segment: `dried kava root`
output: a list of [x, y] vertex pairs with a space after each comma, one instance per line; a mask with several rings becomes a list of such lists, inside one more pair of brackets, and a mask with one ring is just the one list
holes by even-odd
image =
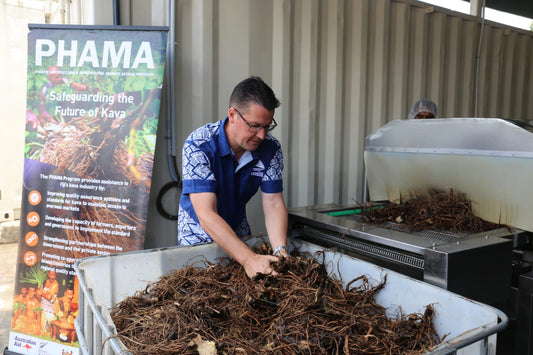
[[376, 224], [390, 222], [404, 226], [410, 231], [435, 230], [442, 230], [462, 233], [460, 232], [476, 233], [483, 232], [499, 228], [501, 225], [484, 220], [474, 215], [471, 208], [471, 202], [466, 199], [452, 190], [448, 192], [437, 193], [426, 196], [420, 196], [408, 200], [400, 204], [389, 202], [382, 206], [368, 206], [363, 209], [362, 217], [364, 222]]
[[242, 267], [234, 261], [226, 258], [218, 265], [205, 261], [206, 267], [187, 266], [162, 277], [134, 295], [123, 300], [112, 308], [111, 314], [120, 339], [132, 354], [380, 354], [420, 354], [441, 341], [432, 324], [433, 306], [427, 306], [423, 314], [398, 315], [394, 320], [386, 316], [386, 309], [375, 303], [374, 296], [385, 286], [386, 278], [374, 287], [364, 275], [343, 286], [340, 281], [328, 276], [325, 266], [314, 258], [298, 255], [283, 259], [275, 265], [278, 275], [260, 275], [253, 280], [247, 277]]

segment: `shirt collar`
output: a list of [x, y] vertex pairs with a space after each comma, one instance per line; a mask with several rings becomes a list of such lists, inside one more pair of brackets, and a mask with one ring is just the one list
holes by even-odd
[[255, 159], [253, 155], [254, 152], [246, 151], [245, 151], [239, 160], [238, 164], [235, 169], [235, 172], [239, 171], [242, 168]]
[[221, 156], [226, 156], [232, 154], [232, 151], [226, 136], [225, 129], [224, 130], [225, 125], [228, 121], [228, 117], [226, 117], [223, 121], [222, 119], [219, 129], [219, 136], [220, 138], [218, 144], [219, 149], [221, 153]]

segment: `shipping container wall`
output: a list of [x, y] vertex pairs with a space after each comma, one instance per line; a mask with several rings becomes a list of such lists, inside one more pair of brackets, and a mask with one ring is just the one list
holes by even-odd
[[[413, 102], [420, 98], [433, 99], [438, 105], [438, 117], [496, 117], [526, 122], [533, 120], [533, 33], [490, 22], [416, 1], [403, 0], [176, 0], [175, 5], [176, 24], [175, 33], [175, 109], [176, 149], [180, 165], [181, 145], [191, 130], [205, 123], [224, 118], [227, 112], [229, 95], [235, 83], [250, 75], [259, 75], [272, 86], [282, 103], [275, 116], [279, 125], [272, 133], [281, 140], [285, 154], [285, 197], [289, 207], [331, 203], [348, 203], [363, 202], [364, 174], [363, 160], [364, 138], [392, 119], [405, 119]], [[160, 24], [166, 24], [165, 1], [152, 1], [150, 6], [136, 1], [121, 1], [122, 24], [143, 25], [152, 24], [161, 10]], [[259, 201], [254, 201], [249, 209], [250, 219], [262, 220]], [[142, 4], [141, 11], [134, 10]]]
[[476, 90], [478, 116], [528, 120], [533, 119], [532, 71], [533, 37], [531, 33], [485, 22], [480, 46], [481, 20], [417, 2], [381, 0], [337, 1], [261, 1], [224, 0], [220, 1], [178, 1], [176, 37], [177, 78], [178, 90], [175, 99], [177, 109], [176, 126], [181, 140], [198, 125], [224, 117], [227, 109], [227, 99], [234, 84], [250, 74], [260, 75], [273, 86], [283, 104], [275, 115], [281, 126], [272, 133], [282, 141], [286, 154], [286, 197], [290, 207], [333, 202], [346, 203], [362, 200], [363, 180], [362, 154], [364, 137], [392, 119], [406, 118], [412, 103], [420, 98], [431, 98], [438, 104], [440, 117], [467, 117], [476, 115]]

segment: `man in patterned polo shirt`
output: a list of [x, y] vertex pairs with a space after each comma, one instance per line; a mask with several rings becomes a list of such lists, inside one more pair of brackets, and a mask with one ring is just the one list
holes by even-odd
[[[231, 94], [227, 118], [217, 122], [207, 124], [193, 131], [186, 140], [183, 149], [183, 188], [180, 201], [178, 223], [178, 245], [190, 245], [214, 241], [232, 257], [242, 265], [249, 277], [253, 277], [258, 273], [268, 274], [273, 272], [271, 262], [278, 261], [277, 256], [288, 256], [286, 246], [288, 223], [288, 215], [282, 192], [282, 180], [283, 156], [280, 143], [268, 133], [277, 125], [274, 119], [274, 111], [280, 104], [271, 88], [258, 77], [251, 77], [238, 83]], [[262, 193], [262, 202], [267, 232], [275, 255], [259, 255], [250, 250], [240, 238], [252, 234], [246, 218], [246, 204], [257, 191], [260, 186]]]

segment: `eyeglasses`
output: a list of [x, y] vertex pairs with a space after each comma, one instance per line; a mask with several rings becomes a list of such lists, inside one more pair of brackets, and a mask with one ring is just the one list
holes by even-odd
[[277, 125], [277, 123], [273, 117], [272, 121], [273, 122], [268, 125], [263, 126], [258, 124], [253, 124], [249, 123], [237, 109], [238, 108], [233, 107], [235, 110], [243, 120], [248, 126], [250, 132], [257, 133], [263, 129], [267, 132], [269, 132], [273, 130]]

